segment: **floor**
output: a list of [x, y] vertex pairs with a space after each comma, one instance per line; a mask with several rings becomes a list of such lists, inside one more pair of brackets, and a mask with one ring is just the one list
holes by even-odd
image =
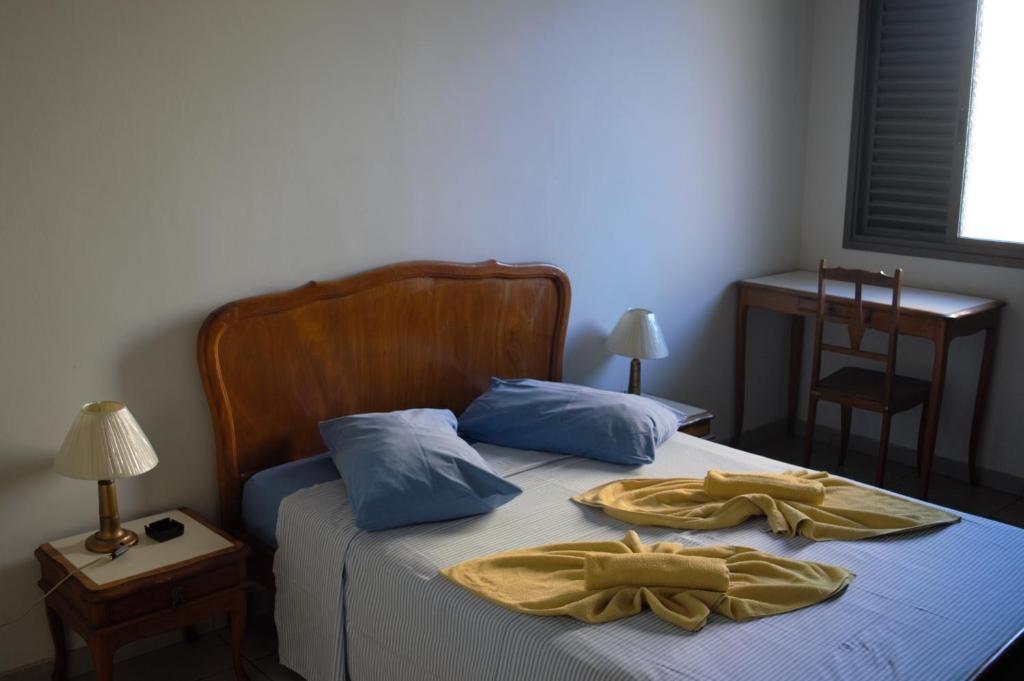
[[[1024, 527], [1024, 496], [969, 484], [966, 479], [957, 479], [933, 473], [930, 482], [928, 501], [969, 513]], [[873, 485], [877, 460], [876, 456], [852, 450], [848, 452], [845, 466], [838, 466], [839, 448], [816, 442], [811, 463], [813, 469], [822, 470]], [[802, 461], [803, 438], [793, 436], [782, 436], [758, 445], [749, 446], [745, 444], [743, 448], [756, 453], [799, 466]], [[917, 475], [915, 467], [891, 461], [887, 464], [884, 488], [913, 497], [917, 491]]]
[[[172, 645], [115, 663], [116, 681], [234, 681], [226, 630], [216, 630], [202, 636], [195, 642]], [[965, 481], [934, 474], [931, 482], [930, 501], [967, 512], [1024, 527], [1024, 496], [973, 486]], [[243, 649], [246, 670], [251, 681], [303, 681], [301, 677], [277, 663], [276, 636], [271, 616], [264, 614], [251, 616]], [[873, 483], [876, 460], [874, 456], [854, 451], [849, 452], [845, 467], [838, 466], [838, 449], [822, 444], [816, 447], [812, 466], [864, 482]], [[800, 438], [785, 436], [754, 446], [747, 446], [751, 451], [799, 466], [802, 443]], [[916, 472], [912, 467], [891, 461], [887, 467], [886, 488], [912, 495], [916, 487]], [[35, 681], [49, 678], [50, 669], [45, 666], [5, 677], [2, 681]], [[95, 678], [91, 672], [74, 677], [72, 681], [88, 681]]]
[[[215, 630], [201, 636], [193, 642], [181, 642], [116, 662], [114, 670], [115, 681], [235, 681], [231, 657], [227, 630]], [[250, 681], [304, 681], [301, 677], [278, 663], [276, 640], [272, 617], [268, 614], [250, 616], [243, 648], [244, 666]], [[4, 681], [49, 681], [51, 672], [50, 664], [2, 677]], [[91, 681], [96, 678], [91, 671], [71, 678], [71, 681]]]

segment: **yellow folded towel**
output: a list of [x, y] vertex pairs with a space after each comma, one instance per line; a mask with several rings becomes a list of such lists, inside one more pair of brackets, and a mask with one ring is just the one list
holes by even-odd
[[824, 501], [818, 504], [776, 498], [762, 493], [740, 495], [725, 499], [708, 495], [704, 478], [634, 478], [619, 480], [596, 487], [572, 498], [578, 503], [603, 509], [610, 516], [633, 525], [653, 525], [682, 529], [706, 530], [733, 527], [754, 516], [765, 516], [772, 532], [791, 536], [798, 535], [814, 540], [854, 540], [924, 529], [958, 522], [961, 518], [941, 509], [831, 476], [824, 472], [795, 471], [784, 474], [791, 477], [820, 483], [825, 491]]
[[729, 583], [729, 573], [724, 559], [666, 553], [630, 553], [626, 554], [595, 554], [586, 556], [584, 566], [584, 581], [587, 589], [600, 589], [628, 585], [687, 588], [723, 592], [727, 590]]
[[710, 470], [704, 480], [704, 491], [709, 496], [719, 498], [729, 498], [750, 494], [765, 494], [779, 500], [795, 501], [811, 504], [820, 505], [825, 500], [825, 488], [820, 481], [787, 474], [755, 473], [733, 473]]
[[[855, 576], [841, 567], [778, 557], [748, 548], [732, 546], [688, 547], [673, 543], [642, 544], [637, 534], [630, 530], [623, 540], [565, 543], [508, 551], [470, 560], [439, 571], [448, 580], [495, 604], [520, 613], [545, 616], [570, 616], [587, 623], [602, 623], [638, 614], [647, 606], [657, 616], [691, 632], [701, 629], [711, 611], [737, 621], [779, 614], [816, 604], [840, 594]], [[655, 581], [663, 577], [662, 567], [676, 564], [675, 558], [687, 559], [687, 565], [702, 566], [693, 571], [709, 578], [714, 572], [714, 589], [631, 583], [647, 579], [647, 575], [633, 574], [631, 566], [656, 566]], [[587, 571], [599, 564], [605, 577], [615, 572], [620, 583], [594, 589], [587, 582]], [[640, 558], [657, 557], [656, 561], [630, 562]]]

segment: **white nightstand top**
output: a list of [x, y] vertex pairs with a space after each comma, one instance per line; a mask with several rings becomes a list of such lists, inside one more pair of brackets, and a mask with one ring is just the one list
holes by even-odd
[[[133, 577], [234, 547], [232, 542], [180, 510], [172, 510], [122, 523], [124, 527], [137, 533], [139, 542], [118, 559], [102, 561], [78, 574], [86, 577], [98, 586]], [[88, 551], [85, 547], [85, 539], [96, 531], [95, 530], [49, 543], [69, 563], [76, 568], [88, 564], [104, 554]], [[164, 542], [158, 542], [145, 535], [144, 525], [168, 516], [184, 524], [184, 533], [180, 536]]]

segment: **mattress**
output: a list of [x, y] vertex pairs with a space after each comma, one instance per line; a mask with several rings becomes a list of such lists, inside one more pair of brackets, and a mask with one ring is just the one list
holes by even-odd
[[843, 596], [810, 608], [766, 619], [736, 622], [712, 614], [704, 630], [690, 634], [648, 613], [601, 625], [589, 625], [566, 617], [536, 617], [510, 612], [466, 592], [438, 575], [439, 568], [497, 551], [555, 542], [620, 539], [629, 527], [596, 509], [575, 505], [568, 497], [613, 479], [631, 477], [701, 476], [710, 468], [772, 472], [786, 470], [785, 464], [678, 433], [659, 448], [655, 463], [634, 469], [582, 459], [476, 445], [490, 464], [524, 489], [519, 498], [484, 516], [369, 533], [356, 529], [342, 481], [326, 482], [291, 493], [280, 505], [275, 573], [278, 590], [275, 613], [281, 662], [311, 681], [390, 679], [759, 679], [771, 678], [898, 679], [960, 679], [969, 677], [1024, 626], [1024, 600], [1018, 597], [1015, 576], [1024, 562], [1024, 530], [962, 513], [963, 522], [939, 529], [856, 542], [818, 542], [770, 535], [762, 518], [734, 528], [703, 532], [637, 527], [642, 542], [671, 541], [692, 546], [723, 544], [747, 546], [785, 556], [840, 565], [858, 575]]
[[321, 483], [337, 480], [341, 477], [328, 453], [318, 455], [282, 464], [256, 473], [243, 485], [242, 508], [242, 518], [244, 527], [249, 533], [271, 546], [277, 548], [278, 544], [275, 533], [279, 507], [282, 500], [294, 492]]

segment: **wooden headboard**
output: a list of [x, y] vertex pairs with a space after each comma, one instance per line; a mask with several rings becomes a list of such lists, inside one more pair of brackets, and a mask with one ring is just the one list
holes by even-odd
[[560, 380], [571, 290], [566, 274], [555, 266], [539, 264], [510, 265], [491, 261], [474, 264], [420, 261], [395, 264], [334, 281], [309, 283], [296, 289], [248, 298], [225, 305], [211, 313], [200, 329], [198, 341], [199, 369], [212, 416], [217, 456], [222, 526], [231, 531], [240, 529], [241, 486], [251, 473], [325, 451], [317, 429], [318, 421], [348, 414], [420, 407], [448, 408], [457, 414], [486, 389], [492, 376]]

